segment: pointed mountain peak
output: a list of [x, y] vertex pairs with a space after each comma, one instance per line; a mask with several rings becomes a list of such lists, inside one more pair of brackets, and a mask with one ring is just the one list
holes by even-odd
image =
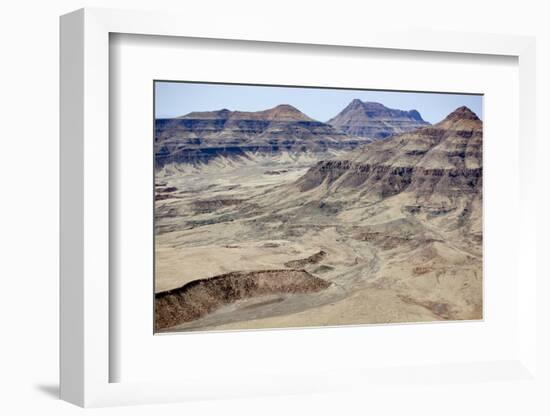
[[453, 126], [459, 127], [470, 128], [481, 127], [482, 123], [476, 114], [466, 106], [461, 106], [452, 112], [443, 120], [437, 124], [438, 127], [445, 128], [449, 128]]
[[461, 106], [448, 115], [445, 120], [457, 120], [462, 119], [475, 120], [479, 120], [478, 116], [471, 110], [466, 106]]
[[281, 104], [269, 109], [259, 113], [265, 114], [266, 118], [273, 120], [290, 121], [311, 121], [313, 120], [293, 106], [288, 104]]
[[359, 108], [363, 107], [363, 102], [359, 99], [355, 98], [357, 99], [353, 99], [348, 105], [347, 108]]

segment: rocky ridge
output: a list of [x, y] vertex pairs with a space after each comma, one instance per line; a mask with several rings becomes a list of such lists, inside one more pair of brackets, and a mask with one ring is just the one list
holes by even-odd
[[301, 192], [305, 192], [322, 185], [335, 192], [343, 188], [355, 188], [366, 197], [370, 196], [376, 199], [381, 199], [405, 191], [414, 192], [418, 197], [439, 194], [450, 196], [458, 196], [481, 193], [482, 183], [482, 122], [468, 107], [460, 107], [437, 124], [366, 145], [356, 158], [349, 160], [328, 160], [319, 162], [306, 173], [297, 183]]
[[372, 102], [364, 102], [358, 99], [355, 99], [337, 115], [328, 121], [327, 123], [342, 132], [352, 135], [371, 138], [377, 140], [386, 138], [393, 135], [411, 131], [425, 126], [430, 124], [423, 120], [419, 112], [415, 110], [406, 111], [389, 108], [380, 103]]
[[157, 119], [155, 125], [155, 155], [157, 168], [169, 163], [205, 163], [218, 156], [236, 157], [245, 156], [248, 152], [277, 153], [282, 151], [297, 152], [323, 152], [329, 149], [342, 149], [353, 148], [362, 143], [369, 142], [366, 139], [347, 135], [324, 123], [312, 119], [292, 106], [284, 104], [268, 110], [254, 112], [232, 111], [226, 109], [210, 112], [193, 112], [181, 117], [170, 119]]

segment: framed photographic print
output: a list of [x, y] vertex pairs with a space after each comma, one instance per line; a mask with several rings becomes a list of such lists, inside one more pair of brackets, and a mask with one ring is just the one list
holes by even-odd
[[256, 25], [243, 19], [239, 34], [229, 22], [208, 26], [173, 14], [86, 9], [61, 17], [61, 397], [81, 407], [340, 391], [386, 393], [388, 384], [394, 393], [420, 385], [429, 391], [434, 384], [461, 383], [498, 397], [497, 384], [536, 386], [536, 275], [532, 185], [535, 102], [534, 41], [530, 38], [500, 35], [438, 33], [349, 28], [330, 36], [314, 23], [307, 33], [293, 28], [283, 31], [274, 24]]

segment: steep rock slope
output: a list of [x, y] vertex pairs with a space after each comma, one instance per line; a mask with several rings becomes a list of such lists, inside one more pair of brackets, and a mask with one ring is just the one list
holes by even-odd
[[358, 99], [355, 99], [337, 115], [328, 121], [328, 124], [345, 133], [353, 135], [375, 139], [383, 139], [393, 135], [411, 131], [430, 124], [423, 120], [419, 112], [415, 110], [406, 111], [388, 108], [382, 104], [374, 102], [364, 102]]
[[335, 191], [341, 188], [352, 188], [376, 198], [383, 198], [397, 194], [405, 190], [426, 197], [439, 193], [448, 196], [481, 193], [482, 179], [482, 122], [468, 107], [460, 107], [439, 123], [367, 145], [353, 160], [328, 160], [317, 163], [298, 182], [300, 191], [307, 191], [323, 184]]

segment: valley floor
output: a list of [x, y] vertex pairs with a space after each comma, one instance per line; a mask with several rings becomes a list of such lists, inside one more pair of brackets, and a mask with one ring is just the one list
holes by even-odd
[[[156, 326], [158, 331], [247, 329], [478, 319], [482, 319], [482, 274], [481, 241], [469, 233], [451, 229], [433, 213], [409, 209], [415, 198], [404, 193], [379, 201], [367, 202], [345, 193], [331, 194], [322, 186], [303, 193], [294, 184], [318, 159], [308, 154], [293, 157], [285, 154], [276, 157], [254, 155], [237, 161], [219, 158], [204, 166], [174, 165], [165, 167], [156, 174], [156, 263], [155, 291], [157, 295]], [[189, 304], [183, 312], [178, 305], [183, 299]], [[161, 302], [160, 298], [168, 293], [174, 295]], [[326, 286], [313, 284], [316, 280], [327, 282]], [[299, 276], [300, 282], [291, 282], [292, 276]], [[269, 279], [279, 280], [276, 286]]]

